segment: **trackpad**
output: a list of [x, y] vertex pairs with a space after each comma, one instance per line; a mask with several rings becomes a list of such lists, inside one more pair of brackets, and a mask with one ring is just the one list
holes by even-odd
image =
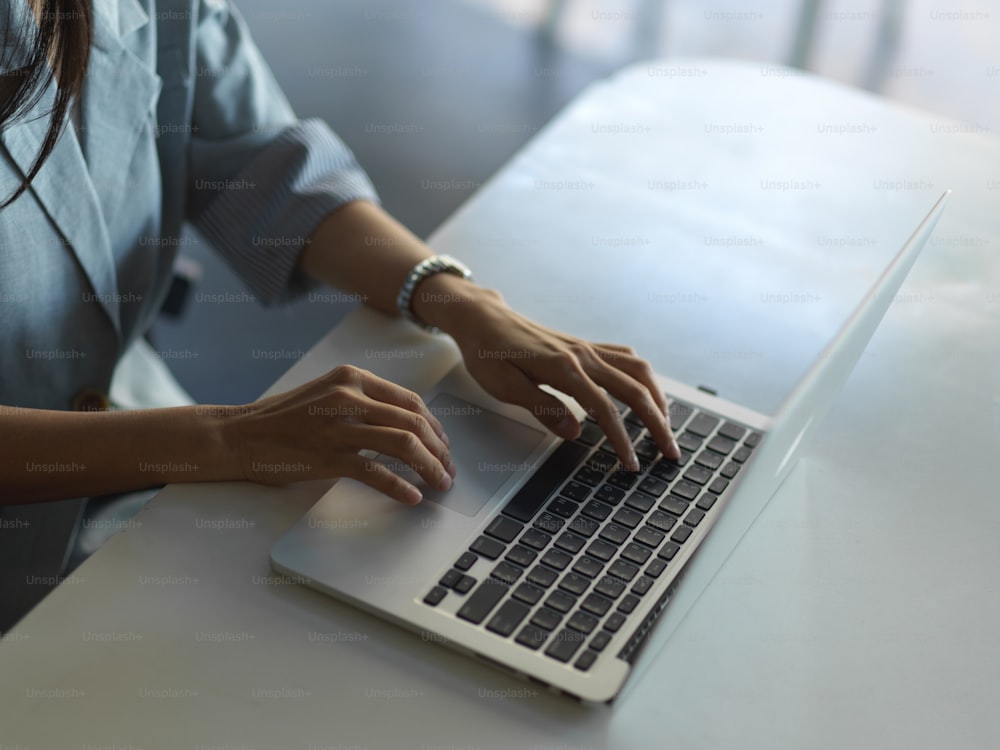
[[442, 392], [436, 395], [428, 404], [429, 409], [441, 422], [449, 439], [452, 458], [457, 468], [457, 476], [451, 489], [444, 492], [431, 489], [409, 468], [400, 474], [420, 488], [424, 494], [424, 498], [470, 517], [475, 515], [514, 472], [526, 470], [525, 462], [547, 436], [543, 431], [531, 428], [450, 394]]

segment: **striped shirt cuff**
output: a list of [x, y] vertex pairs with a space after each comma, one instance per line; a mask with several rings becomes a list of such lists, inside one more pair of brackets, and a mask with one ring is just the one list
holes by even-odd
[[327, 215], [344, 204], [361, 199], [378, 202], [376, 191], [348, 148], [322, 121], [313, 119], [299, 122], [286, 130], [260, 152], [232, 181], [244, 189], [220, 191], [210, 202], [204, 212], [192, 218], [194, 225], [226, 260], [262, 304], [284, 303], [304, 293], [319, 283], [297, 267], [299, 256], [309, 243], [309, 236]]

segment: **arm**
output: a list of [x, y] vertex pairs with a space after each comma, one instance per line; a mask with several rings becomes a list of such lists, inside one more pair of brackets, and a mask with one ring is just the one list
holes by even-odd
[[271, 484], [344, 476], [360, 480], [401, 502], [413, 505], [421, 500], [420, 491], [381, 464], [359, 455], [363, 447], [394, 457], [413, 467], [427, 485], [446, 491], [455, 473], [443, 428], [416, 394], [355, 367], [342, 366], [293, 390], [241, 406], [195, 406], [148, 410], [97, 412], [65, 412], [0, 406], [0, 505], [104, 494], [172, 483], [245, 480]]
[[[559, 400], [537, 387], [545, 383], [574, 398], [603, 427], [623, 463], [637, 468], [638, 462], [616, 407], [606, 394], [616, 396], [640, 415], [664, 455], [679, 459], [679, 451], [666, 418], [666, 403], [655, 382], [650, 366], [627, 347], [589, 343], [544, 327], [513, 312], [498, 293], [453, 275], [440, 273], [423, 280], [414, 292], [412, 307], [417, 317], [454, 337], [470, 372], [494, 397], [526, 407], [547, 427], [564, 438], [574, 438], [581, 429]], [[299, 267], [322, 281], [360, 296], [368, 305], [397, 316], [396, 295], [413, 266], [434, 252], [382, 209], [366, 201], [354, 201], [329, 214], [315, 231], [299, 259]]]

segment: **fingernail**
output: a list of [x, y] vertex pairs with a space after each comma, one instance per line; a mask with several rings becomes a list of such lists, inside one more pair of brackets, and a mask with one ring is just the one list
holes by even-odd
[[451, 488], [452, 484], [452, 477], [445, 473], [439, 481], [438, 488], [442, 490], [447, 490]]
[[672, 457], [676, 460], [680, 460], [680, 449], [676, 439], [672, 438], [671, 437], [670, 444], [672, 451]]
[[453, 479], [457, 474], [457, 468], [454, 462], [450, 462], [447, 468], [448, 473]]
[[567, 414], [560, 418], [556, 426], [556, 432], [560, 435], [569, 439], [575, 438], [580, 431], [580, 424], [572, 415]]
[[450, 441], [446, 433], [442, 432], [441, 437], [442, 442], [447, 446], [450, 446]]
[[406, 488], [404, 495], [406, 502], [413, 504], [418, 504], [422, 499], [422, 493], [415, 487], [411, 485]]
[[639, 460], [633, 448], [630, 452], [630, 464], [633, 471], [639, 471], [640, 469]]

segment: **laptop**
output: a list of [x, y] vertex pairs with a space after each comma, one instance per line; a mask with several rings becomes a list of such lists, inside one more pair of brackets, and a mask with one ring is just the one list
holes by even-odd
[[772, 418], [659, 374], [656, 381], [671, 402], [669, 416], [683, 454], [679, 462], [669, 461], [658, 452], [639, 420], [621, 405], [623, 419], [642, 465], [638, 473], [621, 468], [597, 423], [585, 418], [579, 438], [567, 442], [546, 432], [525, 409], [498, 401], [481, 389], [459, 363], [423, 397], [449, 436], [458, 475], [447, 493], [428, 489], [413, 472], [389, 456], [376, 458], [423, 488], [424, 502], [406, 507], [356, 481], [342, 478], [271, 549], [272, 567], [312, 587], [422, 634], [422, 640], [443, 644], [550, 689], [592, 703], [610, 702], [620, 693], [652, 632], [668, 638], [791, 470], [805, 437], [818, 425], [851, 372], [942, 213], [951, 191], [944, 193]]

